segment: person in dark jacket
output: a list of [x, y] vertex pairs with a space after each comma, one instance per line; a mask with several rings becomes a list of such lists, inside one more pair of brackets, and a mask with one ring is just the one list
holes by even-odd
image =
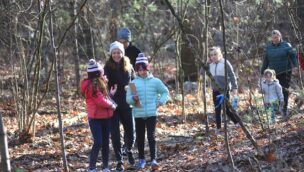
[[273, 30], [272, 33], [272, 39], [271, 43], [266, 46], [265, 53], [261, 70], [262, 75], [267, 68], [275, 70], [277, 79], [278, 79], [280, 84], [281, 84], [283, 90], [284, 100], [283, 114], [285, 118], [287, 115], [288, 100], [289, 94], [288, 87], [289, 89], [292, 74], [296, 74], [298, 70], [297, 68], [298, 64], [296, 53], [291, 46], [290, 43], [284, 41], [283, 42], [281, 33], [277, 30]]
[[125, 51], [125, 56], [129, 57], [131, 63], [134, 69], [135, 65], [136, 58], [141, 51], [140, 49], [133, 45], [132, 46], [131, 37], [131, 31], [127, 28], [121, 28], [117, 33], [117, 40], [124, 45]]
[[111, 88], [116, 85], [117, 90], [112, 99], [116, 102], [118, 106], [114, 112], [111, 123], [111, 137], [114, 151], [116, 156], [117, 164], [116, 171], [124, 171], [123, 161], [121, 148], [120, 131], [120, 123], [122, 123], [124, 130], [124, 135], [125, 141], [126, 151], [130, 165], [135, 163], [131, 150], [134, 144], [135, 140], [135, 130], [134, 119], [132, 116], [132, 111], [129, 105], [126, 101], [126, 89], [128, 85], [135, 76], [134, 70], [130, 62], [128, 57], [124, 56], [124, 49], [123, 44], [115, 40], [110, 46], [110, 57], [107, 61], [104, 68], [104, 72], [108, 79], [108, 87]]
[[[138, 57], [138, 54], [141, 53], [141, 50], [132, 44], [132, 38], [131, 31], [127, 28], [121, 28], [117, 33], [117, 41], [123, 44], [125, 51], [125, 56], [126, 56], [130, 59], [131, 65], [132, 63], [133, 68], [135, 68], [135, 65], [136, 57]], [[123, 144], [122, 149], [122, 155], [125, 156], [126, 156], [126, 146], [127, 145]], [[126, 138], [124, 136], [124, 142], [126, 142]]]

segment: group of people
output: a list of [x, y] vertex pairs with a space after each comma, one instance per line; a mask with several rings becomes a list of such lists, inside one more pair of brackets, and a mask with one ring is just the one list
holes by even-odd
[[[165, 104], [168, 98], [168, 90], [161, 80], [153, 76], [149, 69], [149, 65], [148, 58], [136, 47], [131, 44], [131, 31], [127, 28], [123, 28], [118, 31], [117, 40], [110, 45], [110, 56], [106, 62], [104, 68], [93, 59], [90, 59], [87, 69], [88, 78], [82, 81], [81, 86], [81, 91], [85, 98], [87, 107], [88, 119], [94, 142], [91, 150], [89, 168], [90, 171], [96, 171], [96, 163], [99, 151], [102, 149], [103, 172], [109, 171], [109, 139], [111, 134], [112, 143], [117, 163], [116, 171], [124, 171], [123, 152], [127, 156], [129, 164], [134, 165], [135, 161], [132, 151], [133, 145], [137, 140], [138, 154], [137, 169], [145, 169], [146, 163], [144, 152], [146, 129], [150, 152], [150, 164], [152, 169], [158, 169], [155, 134], [157, 119], [157, 108]], [[264, 99], [264, 105], [266, 110], [271, 111], [271, 115], [269, 119], [269, 123], [275, 123], [276, 113], [280, 110], [285, 118], [288, 114], [287, 112], [289, 91], [288, 90], [292, 74], [296, 74], [298, 65], [296, 53], [288, 42], [283, 41], [281, 33], [277, 29], [271, 32], [272, 41], [266, 47], [261, 70], [263, 77], [259, 85]], [[209, 71], [215, 80], [212, 84], [214, 108], [215, 106], [216, 130], [218, 133], [221, 129], [221, 112], [223, 99], [219, 97], [233, 98], [237, 98], [237, 79], [230, 61], [224, 59], [219, 47], [212, 47], [209, 52]], [[226, 113], [231, 120], [237, 125], [239, 121], [232, 112], [231, 107], [227, 106]], [[124, 146], [121, 145], [120, 132], [120, 122], [124, 129]], [[225, 76], [227, 68], [228, 90], [225, 94], [224, 92], [226, 85]]]
[[[89, 162], [89, 171], [93, 172], [96, 171], [96, 163], [100, 148], [102, 153], [103, 172], [109, 172], [109, 143], [110, 135], [117, 164], [116, 171], [124, 171], [123, 152], [127, 156], [129, 164], [134, 165], [135, 161], [132, 150], [136, 139], [138, 150], [138, 154], [137, 169], [144, 169], [146, 165], [144, 150], [146, 129], [149, 144], [150, 154], [150, 167], [155, 170], [159, 168], [159, 164], [157, 163], [155, 133], [157, 118], [157, 108], [165, 104], [168, 98], [169, 91], [161, 80], [153, 76], [149, 69], [149, 65], [148, 58], [136, 47], [131, 42], [131, 31], [127, 28], [121, 28], [117, 34], [117, 41], [110, 44], [110, 56], [103, 67], [93, 59], [90, 59], [87, 68], [88, 77], [81, 82], [81, 91], [85, 98], [87, 109], [89, 126], [93, 137], [93, 145], [90, 153]], [[120, 130], [120, 122], [124, 130], [124, 146], [121, 145]], [[136, 105], [140, 102], [140, 106]]]

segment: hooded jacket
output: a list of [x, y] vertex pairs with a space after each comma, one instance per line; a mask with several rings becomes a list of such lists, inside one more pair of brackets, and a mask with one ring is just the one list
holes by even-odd
[[138, 57], [138, 54], [141, 53], [140, 49], [139, 49], [130, 42], [129, 45], [125, 50], [125, 56], [129, 57], [131, 63], [133, 67], [135, 67], [136, 57]]
[[87, 110], [88, 117], [94, 119], [104, 119], [111, 118], [113, 115], [113, 111], [112, 107], [113, 103], [105, 96], [103, 95], [101, 91], [97, 91], [97, 92], [95, 96], [92, 95], [93, 90], [92, 89], [92, 84], [90, 80], [86, 79], [81, 82], [81, 91], [85, 98]]
[[267, 103], [273, 103], [278, 101], [283, 102], [284, 102], [284, 97], [282, 92], [282, 88], [278, 80], [275, 80], [270, 83], [267, 83], [264, 79], [261, 83], [261, 90], [264, 95], [264, 102]]

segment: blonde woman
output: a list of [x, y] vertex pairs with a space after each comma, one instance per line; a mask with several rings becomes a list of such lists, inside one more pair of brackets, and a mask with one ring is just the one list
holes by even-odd
[[110, 56], [106, 63], [104, 68], [104, 72], [108, 79], [108, 88], [117, 87], [117, 91], [112, 97], [113, 99], [118, 105], [113, 114], [113, 116], [111, 119], [111, 138], [114, 151], [117, 163], [116, 170], [119, 172], [124, 171], [124, 166], [121, 147], [120, 128], [120, 123], [122, 124], [124, 131], [123, 137], [125, 142], [126, 148], [126, 153], [130, 164], [134, 166], [135, 162], [132, 152], [132, 148], [134, 144], [135, 140], [135, 125], [134, 119], [132, 115], [132, 110], [130, 106], [126, 101], [126, 86], [128, 86], [131, 81], [135, 77], [135, 73], [133, 68], [128, 57], [125, 56], [125, 50], [123, 44], [115, 40], [110, 46]]

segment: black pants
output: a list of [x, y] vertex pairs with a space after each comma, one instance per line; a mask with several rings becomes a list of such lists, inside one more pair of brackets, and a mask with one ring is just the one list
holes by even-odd
[[147, 137], [149, 145], [151, 161], [155, 159], [156, 159], [156, 142], [155, 138], [156, 120], [156, 116], [152, 116], [154, 117], [142, 118], [135, 118], [136, 136], [137, 143], [138, 149], [139, 159], [145, 159], [144, 153], [145, 141], [145, 131], [147, 128]]
[[[221, 127], [221, 112], [223, 104], [220, 105], [216, 108], [215, 109], [216, 121], [217, 129], [220, 129]], [[227, 115], [235, 124], [239, 122], [238, 121], [234, 116], [231, 111], [228, 107], [227, 105], [226, 110]], [[214, 106], [218, 105], [219, 104], [219, 100], [217, 100], [216, 96], [220, 95], [221, 93], [218, 91], [213, 91], [213, 98]], [[226, 94], [228, 95], [226, 95], [229, 100], [229, 93]]]
[[277, 75], [277, 79], [278, 79], [280, 84], [282, 87], [284, 99], [284, 104], [283, 111], [286, 115], [288, 104], [289, 93], [288, 89], [290, 85], [291, 77], [291, 71], [283, 73]]
[[132, 115], [132, 110], [131, 108], [123, 109], [119, 109], [119, 108], [114, 111], [113, 117], [111, 119], [111, 138], [114, 151], [116, 158], [117, 162], [122, 162], [121, 140], [120, 135], [120, 123], [122, 123], [124, 130], [125, 145], [127, 150], [127, 152], [131, 152], [131, 150], [134, 144], [135, 140], [135, 136], [134, 119]]

